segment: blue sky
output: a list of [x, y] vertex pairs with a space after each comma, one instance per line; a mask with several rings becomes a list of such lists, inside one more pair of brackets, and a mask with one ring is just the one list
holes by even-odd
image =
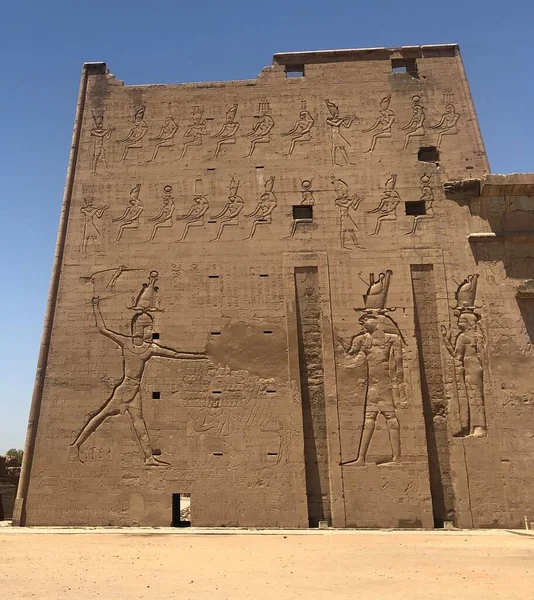
[[0, 53], [2, 60], [0, 103], [2, 122], [0, 141], [0, 225], [0, 256], [5, 293], [12, 298], [4, 310], [0, 356], [0, 453], [13, 446], [23, 447], [49, 281], [81, 68], [83, 61], [105, 61], [112, 72], [127, 84], [254, 78], [271, 60], [274, 52], [321, 49], [411, 45], [459, 42], [493, 172], [534, 171], [533, 139], [534, 74], [534, 1], [522, 0], [506, 3], [493, 0], [451, 0], [444, 2], [384, 0], [373, 3], [356, 0], [332, 2], [272, 0], [265, 2], [205, 0], [201, 2], [158, 0], [150, 2], [112, 0], [84, 3], [68, 0], [4, 2], [0, 27]]

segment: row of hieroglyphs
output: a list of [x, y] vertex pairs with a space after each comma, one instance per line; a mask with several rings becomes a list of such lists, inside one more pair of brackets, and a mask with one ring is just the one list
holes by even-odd
[[[317, 118], [306, 108], [306, 101], [302, 101], [300, 109], [292, 127], [285, 131], [277, 131], [269, 102], [265, 101], [259, 103], [259, 113], [245, 133], [239, 133], [242, 124], [239, 117], [239, 104], [232, 105], [227, 111], [224, 123], [210, 132], [204, 116], [204, 107], [194, 106], [191, 120], [184, 128], [179, 161], [193, 153], [196, 147], [203, 147], [205, 138], [212, 141], [213, 150], [210, 159], [216, 159], [227, 147], [235, 145], [241, 139], [243, 145], [249, 146], [243, 158], [251, 158], [258, 147], [268, 147], [275, 133], [288, 141], [283, 156], [291, 157], [297, 147], [308, 145], [313, 141]], [[113, 140], [122, 150], [119, 162], [132, 159], [140, 159], [145, 146], [150, 146], [151, 156], [147, 162], [155, 161], [164, 149], [174, 148], [181, 144], [175, 139], [180, 126], [170, 114], [158, 127], [159, 131], [152, 136], [145, 120], [146, 106], [136, 110], [130, 128], [114, 139], [115, 125], [105, 123], [104, 114], [93, 114], [94, 124], [89, 133], [94, 139], [91, 172], [96, 175], [100, 166], [109, 173], [109, 162], [107, 156], [107, 144]], [[457, 126], [460, 116], [453, 103], [453, 94], [445, 94], [443, 112], [440, 120], [433, 124], [428, 124], [421, 96], [415, 94], [412, 98], [412, 116], [399, 126], [404, 135], [404, 144], [400, 150], [406, 150], [411, 139], [420, 139], [427, 134], [427, 130], [433, 130], [437, 135], [436, 144], [439, 148], [445, 136], [456, 135], [458, 131]], [[328, 114], [326, 121], [331, 133], [331, 157], [333, 165], [352, 165], [349, 153], [350, 143], [347, 138], [347, 131], [360, 119], [355, 115], [345, 114], [336, 103], [326, 99]], [[380, 140], [390, 139], [397, 120], [396, 114], [391, 107], [391, 96], [387, 95], [380, 102], [375, 121], [360, 128], [360, 134], [371, 134], [365, 152], [372, 153]]]
[[[153, 446], [142, 409], [142, 385], [146, 364], [153, 359], [172, 359], [197, 366], [182, 372], [181, 379], [176, 381], [173, 395], [184, 410], [194, 409], [187, 434], [194, 437], [208, 434], [226, 439], [236, 427], [240, 432], [256, 427], [260, 431], [277, 431], [269, 426], [273, 415], [273, 400], [276, 394], [275, 379], [252, 376], [244, 369], [234, 370], [210, 362], [209, 347], [193, 351], [185, 351], [162, 345], [154, 334], [155, 317], [163, 314], [157, 282], [160, 274], [153, 269], [127, 308], [133, 315], [127, 332], [113, 330], [106, 321], [104, 305], [123, 293], [121, 282], [126, 272], [139, 270], [120, 267], [94, 273], [82, 281], [92, 285], [92, 310], [96, 329], [120, 348], [123, 357], [122, 372], [104, 404], [94, 402], [101, 407], [89, 414], [71, 444], [71, 452], [79, 459], [82, 446], [105, 421], [120, 414], [129, 415], [146, 467], [164, 467], [170, 464], [161, 458], [161, 450]], [[351, 456], [342, 457], [341, 465], [365, 466], [378, 418], [381, 414], [386, 422], [391, 448], [391, 458], [385, 462], [401, 463], [401, 432], [398, 409], [408, 407], [412, 401], [412, 392], [407, 387], [404, 370], [405, 338], [391, 314], [396, 308], [388, 307], [387, 300], [392, 271], [388, 270], [376, 276], [372, 275], [364, 299], [364, 307], [354, 309], [362, 313], [359, 319], [361, 329], [348, 339], [334, 332], [336, 342], [348, 361], [345, 365], [348, 377], [354, 378], [354, 395], [344, 400], [362, 407], [361, 433], [358, 446], [351, 449]], [[455, 400], [458, 424], [455, 435], [481, 438], [487, 435], [485, 407], [484, 380], [487, 363], [484, 335], [481, 327], [479, 309], [475, 304], [478, 275], [470, 275], [457, 287], [454, 314], [457, 320], [457, 331], [454, 336], [449, 328], [442, 326], [442, 341], [454, 364]], [[237, 439], [235, 443], [227, 443], [228, 448], [237, 451], [246, 449]], [[282, 434], [277, 443], [279, 458], [284, 440]]]
[[[264, 190], [251, 212], [245, 211], [245, 200], [238, 195], [239, 181], [231, 179], [228, 198], [219, 213], [212, 214], [209, 198], [204, 191], [202, 179], [196, 179], [193, 200], [186, 214], [175, 215], [176, 205], [171, 185], [164, 185], [162, 205], [158, 213], [147, 218], [143, 222], [151, 229], [146, 241], [154, 240], [159, 230], [173, 228], [177, 220], [185, 223], [181, 236], [177, 241], [187, 241], [191, 229], [217, 224], [212, 241], [222, 240], [225, 228], [246, 225], [248, 219], [249, 234], [245, 239], [253, 239], [258, 227], [271, 226], [273, 214], [278, 205], [275, 189], [275, 177], [271, 176], [264, 184]], [[358, 193], [351, 193], [346, 182], [332, 175], [331, 180], [334, 196], [334, 203], [339, 212], [339, 236], [341, 249], [361, 248], [357, 236], [358, 227], [352, 214], [358, 210], [363, 199]], [[82, 251], [85, 255], [92, 246], [98, 253], [101, 234], [98, 222], [109, 209], [109, 205], [95, 203], [92, 197], [86, 196], [81, 211], [83, 219], [83, 234]], [[384, 222], [397, 220], [397, 211], [402, 199], [396, 189], [397, 175], [393, 174], [386, 181], [378, 205], [365, 213], [376, 217], [375, 229], [368, 235], [378, 235]], [[139, 230], [145, 209], [141, 194], [141, 183], [131, 189], [129, 202], [121, 215], [111, 219], [117, 230], [114, 242], [119, 242], [127, 230]], [[434, 193], [430, 185], [431, 177], [425, 173], [420, 179], [421, 187], [418, 203], [424, 207], [423, 214], [414, 215], [412, 224], [406, 235], [414, 234], [422, 220], [434, 219]], [[300, 205], [310, 207], [315, 206], [315, 197], [311, 180], [305, 179], [301, 181]], [[311, 215], [301, 218], [297, 216], [292, 219], [286, 239], [294, 238], [296, 231], [313, 222]]]

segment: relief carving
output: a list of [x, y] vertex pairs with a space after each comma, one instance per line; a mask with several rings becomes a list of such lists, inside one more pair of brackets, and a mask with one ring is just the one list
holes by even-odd
[[306, 101], [302, 101], [299, 116], [294, 125], [289, 131], [282, 133], [283, 137], [291, 136], [291, 141], [288, 152], [285, 156], [291, 156], [297, 144], [308, 144], [311, 140], [311, 130], [315, 123], [315, 121], [311, 114], [306, 109]]
[[192, 121], [185, 133], [183, 137], [186, 138], [179, 161], [184, 158], [190, 147], [202, 146], [203, 142], [203, 136], [208, 135], [206, 124], [203, 118], [203, 108], [199, 106], [194, 106], [193, 110]]
[[236, 181], [233, 176], [229, 187], [230, 195], [228, 196], [228, 200], [221, 212], [211, 218], [211, 220], [216, 220], [220, 219], [219, 226], [217, 232], [216, 237], [208, 241], [215, 241], [220, 239], [225, 227], [239, 225], [239, 215], [244, 207], [244, 200], [239, 196], [237, 194], [240, 181]]
[[435, 215], [434, 214], [433, 203], [435, 199], [433, 191], [429, 184], [431, 179], [432, 178], [425, 173], [420, 179], [422, 185], [420, 201], [425, 202], [425, 214], [421, 215], [415, 215], [411, 230], [404, 235], [410, 235], [415, 233], [420, 222], [423, 220], [433, 219]]
[[100, 253], [99, 241], [101, 237], [100, 231], [93, 220], [102, 218], [105, 211], [108, 210], [109, 206], [104, 204], [97, 206], [93, 206], [93, 200], [90, 196], [85, 199], [85, 205], [80, 210], [83, 216], [84, 221], [83, 226], [82, 252], [85, 257], [88, 253], [88, 248], [89, 244], [92, 244], [95, 252]]
[[163, 189], [164, 192], [163, 205], [158, 215], [154, 217], [147, 219], [147, 223], [154, 223], [151, 235], [148, 241], [152, 241], [155, 237], [158, 229], [165, 228], [170, 228], [174, 226], [173, 216], [175, 209], [175, 203], [172, 194], [172, 186], [166, 184]]
[[95, 138], [94, 143], [91, 167], [92, 174], [96, 175], [98, 164], [101, 163], [104, 168], [106, 175], [110, 174], [106, 156], [105, 143], [111, 139], [111, 135], [115, 128], [112, 124], [105, 128], [103, 123], [104, 119], [104, 115], [96, 115], [92, 113], [94, 124], [90, 131], [90, 135]]
[[350, 209], [356, 211], [363, 199], [356, 194], [349, 195], [348, 185], [342, 180], [335, 178], [332, 174], [331, 179], [335, 194], [335, 205], [339, 208], [340, 222], [340, 243], [341, 249], [349, 250], [354, 249], [347, 246], [347, 242], [349, 239], [355, 249], [362, 249], [362, 247], [358, 242], [356, 235], [358, 228], [350, 213]]
[[144, 106], [135, 112], [133, 126], [125, 137], [117, 141], [120, 143], [126, 142], [123, 152], [119, 162], [123, 162], [131, 149], [139, 149], [143, 147], [144, 139], [148, 131], [148, 126], [144, 120], [145, 111], [146, 107]]
[[163, 125], [157, 136], [151, 137], [149, 139], [156, 142], [153, 154], [151, 158], [148, 162], [151, 162], [155, 160], [161, 148], [171, 148], [175, 146], [174, 139], [175, 135], [178, 129], [178, 126], [172, 117], [168, 116], [165, 120]]
[[[301, 181], [301, 200], [300, 205], [307, 206], [315, 206], [315, 201], [311, 187], [313, 183], [309, 180], [306, 179]], [[310, 219], [293, 219], [291, 229], [289, 235], [283, 239], [290, 239], [294, 237], [298, 225], [303, 224], [308, 224], [313, 221]]]
[[273, 128], [275, 123], [273, 119], [270, 115], [270, 109], [269, 102], [264, 101], [259, 103], [259, 116], [257, 121], [251, 131], [243, 135], [242, 137], [251, 138], [249, 152], [242, 158], [247, 158], [252, 156], [256, 148], [257, 144], [271, 143], [271, 131]]
[[446, 104], [445, 112], [442, 116], [440, 121], [437, 125], [429, 127], [438, 131], [437, 147], [440, 148], [444, 136], [455, 135], [459, 134], [456, 126], [460, 118], [460, 114], [457, 113], [454, 105], [451, 101]]
[[341, 118], [338, 106], [326, 99], [326, 103], [330, 116], [326, 119], [326, 123], [330, 126], [331, 130], [332, 146], [331, 145], [332, 161], [332, 165], [341, 165], [337, 161], [337, 154], [341, 155], [346, 164], [352, 164], [347, 153], [347, 148], [350, 144], [341, 133], [341, 129], [342, 127], [346, 129], [350, 128], [354, 120], [354, 117], [345, 116]]
[[206, 196], [203, 192], [203, 184], [201, 179], [197, 179], [195, 182], [195, 192], [192, 205], [189, 212], [185, 215], [175, 217], [177, 221], [185, 220], [187, 222], [181, 237], [178, 241], [184, 241], [191, 227], [203, 227], [205, 223], [205, 216], [209, 208], [209, 203]]
[[387, 427], [391, 449], [392, 458], [382, 464], [401, 463], [401, 453], [400, 428], [396, 411], [397, 405], [406, 406], [406, 398], [403, 365], [403, 337], [396, 323], [386, 312], [393, 310], [385, 307], [392, 271], [388, 270], [375, 279], [372, 273], [367, 293], [364, 297], [364, 309], [359, 321], [364, 331], [357, 334], [348, 342], [336, 334], [336, 340], [352, 363], [352, 367], [363, 369], [365, 374], [364, 395], [364, 420], [357, 457], [353, 459], [342, 461], [341, 465], [353, 465], [362, 466], [367, 465], [367, 455], [374, 432], [377, 418], [380, 413], [384, 416]]
[[211, 137], [216, 138], [220, 138], [217, 143], [215, 152], [212, 158], [215, 159], [219, 154], [223, 146], [236, 144], [236, 134], [240, 126], [240, 125], [235, 119], [238, 108], [238, 104], [234, 104], [227, 112], [225, 122], [221, 128], [216, 134]]
[[405, 150], [408, 146], [410, 140], [415, 137], [423, 137], [426, 133], [424, 124], [426, 118], [424, 108], [421, 104], [421, 99], [419, 95], [414, 95], [412, 98], [412, 108], [413, 112], [412, 117], [408, 124], [401, 129], [406, 130], [404, 145], [402, 150]]
[[475, 312], [478, 308], [475, 304], [478, 274], [468, 276], [458, 287], [456, 294], [456, 306], [454, 311], [457, 321], [458, 333], [453, 342], [451, 330], [441, 326], [441, 332], [446, 349], [454, 361], [458, 398], [460, 410], [460, 424], [461, 430], [455, 435], [463, 437], [470, 436], [481, 438], [487, 436], [484, 394], [485, 339], [479, 323], [481, 316]]
[[253, 219], [251, 231], [246, 240], [251, 239], [255, 233], [258, 225], [268, 224], [272, 224], [272, 213], [277, 205], [277, 199], [273, 191], [275, 179], [272, 175], [264, 184], [265, 192], [260, 196], [260, 200], [255, 210], [251, 213], [245, 216], [248, 218], [252, 217]]
[[374, 232], [368, 235], [377, 235], [384, 221], [397, 221], [397, 207], [401, 200], [401, 199], [398, 193], [395, 189], [397, 179], [397, 175], [393, 174], [385, 183], [383, 195], [378, 206], [374, 209], [365, 212], [368, 214], [378, 214], [377, 220]]
[[112, 223], [121, 223], [116, 237], [115, 242], [119, 242], [125, 230], [138, 229], [139, 227], [139, 219], [144, 209], [144, 203], [140, 200], [139, 195], [141, 184], [137, 184], [130, 192], [130, 196], [129, 205], [121, 216], [112, 220]]
[[111, 395], [100, 408], [87, 415], [84, 425], [71, 445], [80, 461], [80, 449], [83, 444], [98, 428], [108, 418], [121, 414], [130, 416], [134, 433], [144, 457], [145, 465], [151, 467], [165, 466], [169, 464], [158, 458], [160, 452], [152, 446], [142, 411], [141, 382], [147, 362], [154, 357], [189, 360], [207, 360], [207, 354], [203, 352], [182, 352], [155, 343], [152, 338], [154, 321], [153, 313], [159, 310], [158, 289], [156, 285], [159, 276], [157, 271], [151, 271], [148, 278], [148, 283], [143, 284], [141, 290], [129, 308], [135, 313], [131, 320], [129, 333], [125, 335], [108, 329], [101, 311], [101, 300], [97, 296], [92, 299], [93, 311], [96, 327], [101, 334], [110, 339], [121, 348], [123, 360], [123, 371], [121, 380], [115, 387]]
[[363, 130], [363, 133], [367, 133], [372, 131], [376, 131], [373, 135], [370, 148], [365, 152], [370, 153], [375, 149], [378, 139], [391, 138], [392, 135], [391, 130], [396, 118], [394, 112], [390, 109], [391, 95], [388, 95], [381, 100], [379, 114], [373, 126], [367, 129]]

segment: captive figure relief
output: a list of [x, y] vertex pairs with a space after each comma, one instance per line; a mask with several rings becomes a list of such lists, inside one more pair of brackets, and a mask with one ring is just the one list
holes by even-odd
[[364, 330], [354, 336], [349, 342], [336, 335], [336, 340], [347, 356], [353, 358], [353, 367], [363, 367], [365, 371], [364, 404], [364, 420], [357, 457], [353, 459], [341, 461], [342, 466], [349, 465], [364, 466], [368, 464], [367, 459], [368, 450], [373, 436], [378, 415], [382, 413], [386, 422], [391, 449], [391, 458], [378, 464], [393, 464], [401, 462], [400, 427], [396, 412], [396, 400], [403, 407], [406, 403], [406, 397], [403, 368], [403, 337], [396, 324], [387, 312], [393, 310], [385, 307], [392, 271], [388, 270], [375, 279], [372, 273], [367, 293], [364, 297], [364, 309], [353, 309], [364, 312], [359, 320]]
[[148, 278], [148, 283], [143, 284], [142, 288], [129, 309], [136, 312], [130, 323], [131, 335], [124, 335], [111, 330], [106, 326], [100, 307], [100, 298], [93, 297], [92, 302], [96, 325], [100, 333], [112, 340], [122, 349], [123, 371], [122, 379], [114, 389], [109, 399], [98, 409], [87, 415], [84, 425], [71, 445], [80, 461], [80, 448], [107, 418], [126, 413], [130, 417], [135, 435], [144, 457], [145, 465], [151, 467], [166, 466], [170, 464], [158, 458], [160, 451], [153, 448], [142, 412], [141, 382], [147, 362], [154, 357], [193, 360], [208, 360], [206, 352], [183, 352], [159, 345], [153, 341], [153, 333], [154, 319], [151, 313], [159, 311], [158, 287], [155, 285], [159, 276], [158, 271], [151, 271]]

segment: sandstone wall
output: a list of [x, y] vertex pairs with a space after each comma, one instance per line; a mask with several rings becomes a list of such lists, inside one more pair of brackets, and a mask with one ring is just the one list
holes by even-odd
[[[72, 155], [73, 175], [65, 206], [68, 215], [64, 247], [60, 239], [60, 274], [33, 458], [22, 521], [30, 525], [168, 525], [172, 519], [173, 494], [190, 494], [192, 525], [305, 527], [323, 522], [339, 527], [430, 527], [452, 521], [461, 526], [510, 526], [521, 521], [521, 509], [512, 509], [505, 484], [513, 480], [522, 491], [527, 484], [525, 471], [515, 460], [517, 434], [503, 455], [503, 431], [524, 430], [527, 384], [520, 384], [506, 408], [497, 399], [493, 375], [505, 366], [510, 340], [494, 351], [489, 335], [512, 340], [504, 331], [488, 334], [494, 303], [467, 237], [486, 220], [470, 211], [469, 203], [444, 197], [445, 181], [483, 177], [488, 167], [460, 57], [455, 45], [399, 49], [281, 54], [255, 80], [173, 85], [124, 86], [100, 64], [85, 65]], [[476, 301], [461, 306], [460, 282], [480, 273]], [[471, 329], [458, 343], [456, 324], [465, 312]], [[472, 413], [480, 405], [488, 423], [475, 423]], [[453, 326], [448, 346], [439, 328]], [[501, 284], [512, 304], [512, 285]], [[513, 307], [518, 332], [521, 314]]]

